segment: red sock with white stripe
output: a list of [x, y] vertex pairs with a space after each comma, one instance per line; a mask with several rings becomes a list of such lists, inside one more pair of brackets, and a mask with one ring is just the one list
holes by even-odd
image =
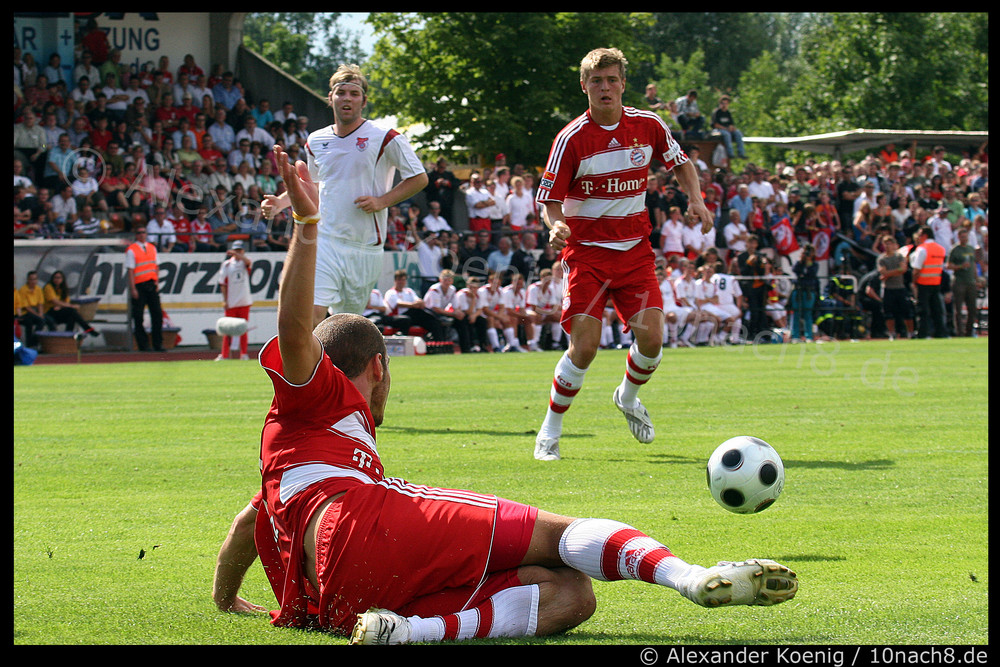
[[552, 387], [550, 391], [550, 399], [548, 411], [539, 432], [544, 437], [559, 438], [561, 434], [563, 414], [568, 410], [573, 400], [582, 386], [587, 369], [580, 369], [573, 364], [569, 357], [569, 353], [565, 352], [556, 365]]
[[565, 564], [597, 580], [612, 581], [627, 579], [644, 581], [678, 589], [678, 583], [695, 568], [703, 569], [699, 566], [689, 564], [675, 556], [667, 547], [631, 526], [611, 519], [577, 519], [564, 532], [559, 541], [559, 554]]
[[479, 638], [514, 637], [534, 636], [538, 619], [539, 585], [527, 585], [506, 589], [495, 594], [477, 607], [457, 613], [427, 618], [414, 616], [407, 619], [410, 623], [410, 642], [452, 641]]
[[637, 344], [633, 343], [629, 350], [626, 365], [626, 371], [620, 387], [619, 397], [624, 407], [634, 407], [636, 403], [638, 390], [648, 381], [662, 359], [662, 349], [653, 358], [647, 357], [639, 352]]

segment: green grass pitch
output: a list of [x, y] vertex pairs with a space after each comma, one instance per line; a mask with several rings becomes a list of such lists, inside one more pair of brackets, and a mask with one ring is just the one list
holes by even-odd
[[[796, 599], [774, 608], [701, 609], [669, 590], [635, 582], [595, 583], [599, 609], [591, 620], [563, 636], [496, 643], [535, 644], [988, 644], [988, 347], [986, 338], [665, 350], [662, 365], [641, 394], [658, 430], [654, 444], [635, 443], [610, 397], [624, 370], [625, 351], [601, 351], [565, 420], [561, 462], [536, 462], [532, 457], [534, 434], [544, 414], [557, 353], [408, 357], [392, 360], [392, 393], [378, 443], [386, 473], [412, 482], [490, 492], [567, 515], [613, 518], [632, 524], [659, 539], [685, 560], [710, 565], [716, 561], [768, 556], [796, 570], [802, 586]], [[249, 501], [257, 482], [259, 431], [270, 400], [270, 383], [256, 362], [180, 362], [15, 366], [13, 474], [13, 643], [19, 644], [345, 644], [342, 637], [270, 627], [265, 617], [219, 614], [209, 600], [216, 553], [233, 516]], [[717, 444], [740, 433], [761, 437], [776, 447], [787, 466], [783, 497], [760, 515], [733, 515], [715, 504], [705, 485], [704, 463]], [[273, 607], [274, 599], [258, 564], [243, 585], [243, 597]]]

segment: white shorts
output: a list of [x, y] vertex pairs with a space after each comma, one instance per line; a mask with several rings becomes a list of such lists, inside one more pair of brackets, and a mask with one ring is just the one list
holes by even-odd
[[676, 306], [664, 305], [664, 313], [676, 313], [677, 323], [684, 323], [690, 314], [695, 309], [684, 306]]
[[371, 292], [381, 275], [383, 267], [383, 251], [381, 247], [364, 247], [335, 241], [331, 243], [321, 243], [317, 251], [314, 294], [314, 305], [330, 308], [333, 313], [349, 313], [362, 314], [367, 307]]
[[720, 306], [715, 304], [707, 303], [700, 307], [700, 310], [721, 320], [727, 320], [735, 316], [724, 306]]

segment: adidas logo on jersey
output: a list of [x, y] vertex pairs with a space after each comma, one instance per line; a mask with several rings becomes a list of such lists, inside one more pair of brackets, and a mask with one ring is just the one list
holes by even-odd
[[621, 145], [617, 140], [616, 138], [612, 138], [611, 142], [609, 142], [608, 147], [609, 148], [614, 148], [621, 147]]

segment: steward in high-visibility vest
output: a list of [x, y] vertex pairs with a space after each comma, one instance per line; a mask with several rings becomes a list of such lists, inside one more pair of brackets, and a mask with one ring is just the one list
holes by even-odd
[[931, 239], [927, 239], [916, 248], [915, 253], [923, 252], [923, 262], [914, 275], [914, 282], [918, 285], [940, 285], [942, 273], [945, 265], [946, 253], [944, 247]]
[[151, 243], [136, 241], [128, 247], [127, 251], [132, 252], [135, 262], [134, 275], [134, 283], [137, 284], [151, 280], [158, 281], [158, 275], [157, 254], [155, 245]]
[[946, 250], [933, 240], [933, 230], [926, 226], [920, 228], [915, 237], [916, 247], [909, 253], [909, 262], [913, 272], [913, 281], [917, 288], [918, 338], [938, 337], [942, 338], [948, 336], [944, 319], [944, 306], [941, 295], [942, 275], [946, 259]]
[[152, 351], [163, 351], [162, 342], [162, 329], [163, 317], [159, 294], [157, 256], [155, 245], [146, 241], [146, 228], [140, 227], [135, 230], [136, 241], [126, 249], [126, 266], [129, 270], [130, 282], [130, 310], [133, 332], [137, 346], [142, 351], [150, 351], [150, 337], [144, 328], [144, 311], [148, 307], [150, 316]]

